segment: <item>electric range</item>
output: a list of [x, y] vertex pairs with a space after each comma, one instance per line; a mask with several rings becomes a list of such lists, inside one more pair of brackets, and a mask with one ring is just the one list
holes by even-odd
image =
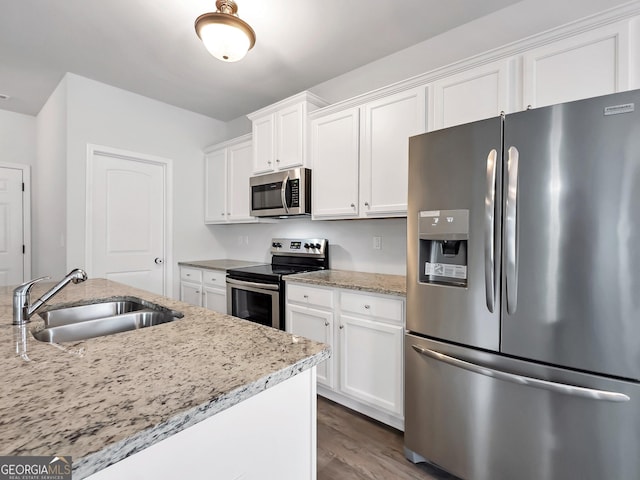
[[271, 242], [271, 249], [272, 259], [270, 264], [264, 264], [227, 270], [227, 311], [231, 315], [283, 330], [285, 329], [285, 283], [282, 277], [292, 274], [327, 269], [329, 265], [329, 247], [328, 240], [315, 238], [274, 238]]

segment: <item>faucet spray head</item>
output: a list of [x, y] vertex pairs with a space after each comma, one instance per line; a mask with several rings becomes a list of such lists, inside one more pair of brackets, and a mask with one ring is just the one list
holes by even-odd
[[87, 279], [87, 275], [85, 271], [81, 269], [74, 269], [66, 276], [71, 278], [72, 283], [77, 284], [83, 282]]

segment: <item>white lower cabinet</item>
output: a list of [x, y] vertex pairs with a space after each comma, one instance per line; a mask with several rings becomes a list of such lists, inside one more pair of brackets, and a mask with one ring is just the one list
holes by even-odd
[[328, 344], [332, 347], [332, 357], [318, 367], [318, 393], [330, 399], [401, 430], [404, 430], [403, 397], [404, 380], [403, 361], [404, 299], [400, 297], [357, 292], [336, 288], [313, 286], [287, 282], [286, 330], [290, 333], [302, 336]]
[[222, 313], [227, 313], [226, 290], [226, 272], [216, 270], [200, 269], [192, 267], [180, 267], [180, 274], [181, 278], [180, 287], [180, 300], [186, 303], [207, 308]]

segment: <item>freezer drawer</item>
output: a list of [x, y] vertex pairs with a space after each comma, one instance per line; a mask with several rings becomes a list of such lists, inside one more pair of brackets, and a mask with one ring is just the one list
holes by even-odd
[[507, 480], [626, 479], [640, 479], [640, 384], [619, 381], [516, 360], [407, 334], [405, 340], [405, 447], [465, 480]]

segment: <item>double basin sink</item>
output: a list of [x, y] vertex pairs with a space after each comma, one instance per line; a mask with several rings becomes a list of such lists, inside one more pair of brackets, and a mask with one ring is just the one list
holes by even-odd
[[118, 297], [92, 304], [69, 306], [47, 310], [39, 314], [45, 323], [44, 328], [33, 332], [33, 336], [39, 341], [51, 343], [73, 342], [153, 326], [172, 321], [183, 316], [183, 314], [135, 297]]

